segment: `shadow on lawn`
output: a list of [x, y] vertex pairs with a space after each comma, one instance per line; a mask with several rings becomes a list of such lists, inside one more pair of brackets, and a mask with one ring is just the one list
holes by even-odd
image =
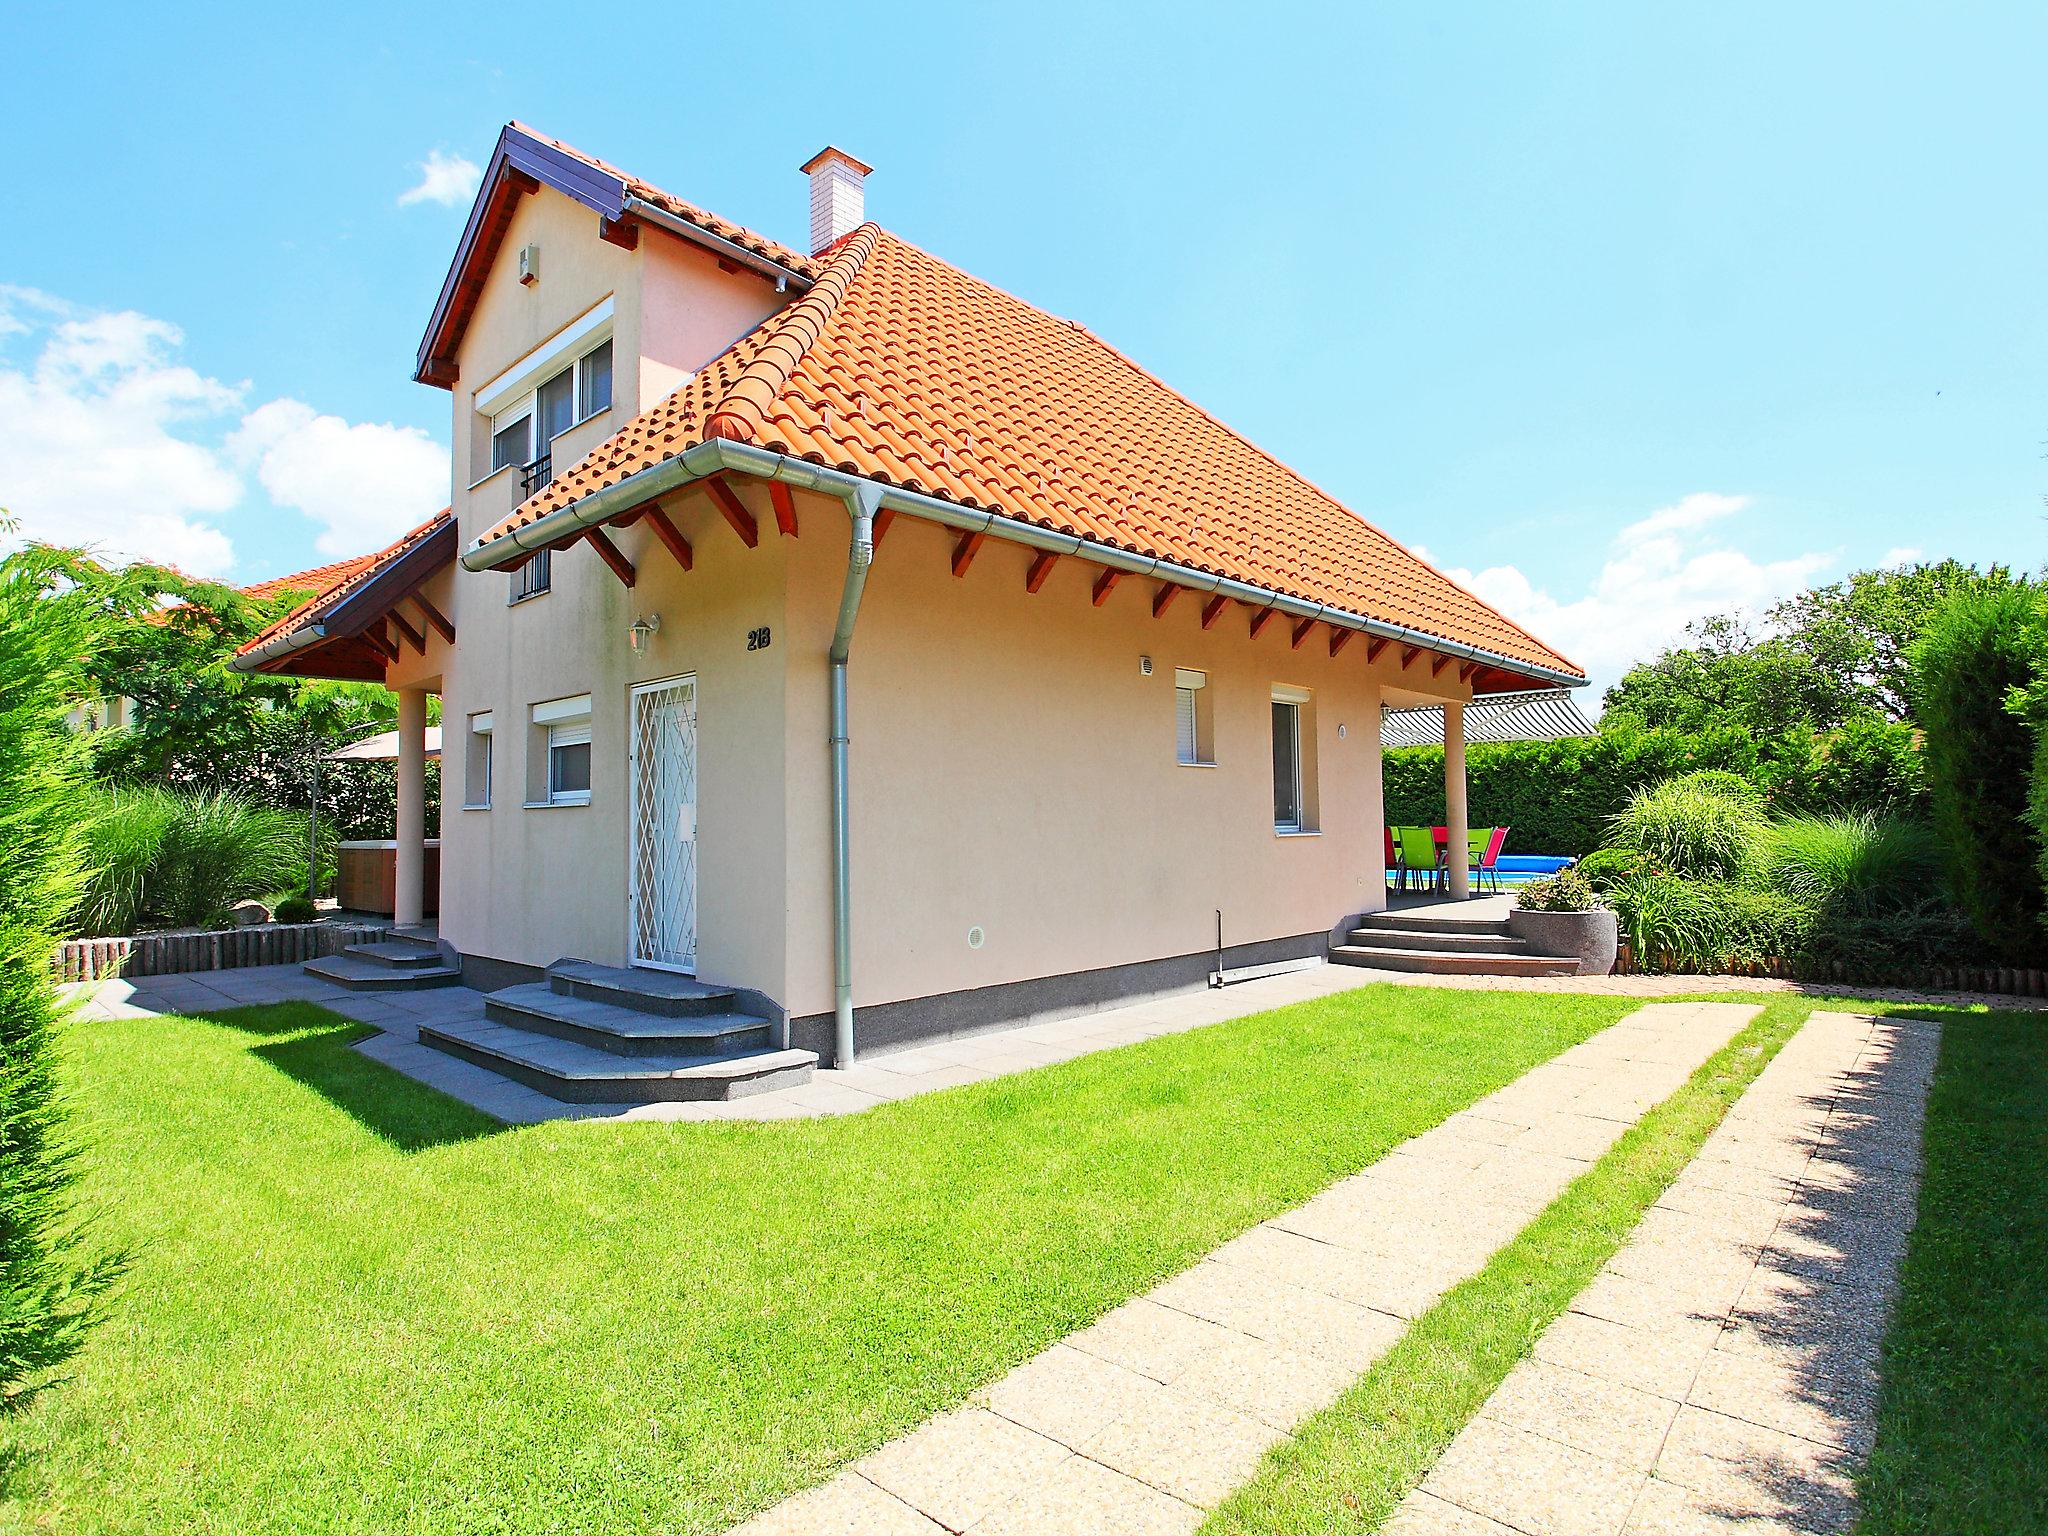
[[503, 1123], [352, 1049], [354, 1043], [378, 1032], [374, 1026], [348, 1020], [308, 1002], [287, 1002], [211, 1012], [199, 1016], [261, 1040], [250, 1047], [252, 1055], [334, 1104], [372, 1134], [407, 1153], [489, 1137], [508, 1129]]

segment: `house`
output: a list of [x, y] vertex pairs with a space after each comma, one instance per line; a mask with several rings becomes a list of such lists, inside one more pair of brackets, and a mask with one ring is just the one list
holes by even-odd
[[559, 958], [703, 979], [770, 1022], [775, 1044], [849, 1059], [852, 1051], [1201, 982], [1216, 969], [1320, 954], [1349, 918], [1384, 904], [1380, 753], [1382, 707], [1443, 705], [1451, 821], [1464, 820], [1461, 706], [1494, 693], [1583, 684], [1580, 669], [1076, 323], [1049, 315], [863, 219], [865, 164], [834, 148], [808, 162], [809, 251], [776, 244], [517, 123], [501, 133], [417, 355], [416, 378], [450, 393], [455, 471], [451, 508], [249, 645], [238, 664], [267, 671], [382, 680], [400, 698], [400, 920], [418, 918], [421, 738], [429, 693], [439, 694], [445, 731], [439, 947], [473, 986], [532, 985]]

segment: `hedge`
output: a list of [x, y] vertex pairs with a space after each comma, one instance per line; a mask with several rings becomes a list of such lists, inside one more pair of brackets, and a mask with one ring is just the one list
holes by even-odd
[[1922, 723], [1934, 823], [1951, 860], [1951, 877], [1960, 904], [1980, 936], [2009, 964], [2033, 965], [2043, 952], [2044, 883], [2028, 816], [2035, 747], [2031, 730], [2008, 701], [2036, 681], [2043, 593], [2028, 584], [1959, 594], [1939, 612], [1910, 652], [1910, 686], [1916, 718]]
[[[1783, 815], [1865, 810], [1906, 815], [1925, 815], [1927, 789], [1912, 728], [1872, 717], [1831, 733], [1795, 732], [1762, 739], [1733, 728], [1704, 733], [1618, 728], [1587, 737], [1546, 742], [1476, 743], [1467, 748], [1468, 803], [1472, 825], [1509, 825], [1508, 852], [1584, 856], [1602, 843], [1609, 821], [1636, 789], [1679, 774], [1707, 768], [1731, 771], [1759, 786], [1772, 813]], [[1445, 817], [1441, 747], [1388, 749], [1383, 758], [1383, 797], [1388, 824], [1440, 824]]]

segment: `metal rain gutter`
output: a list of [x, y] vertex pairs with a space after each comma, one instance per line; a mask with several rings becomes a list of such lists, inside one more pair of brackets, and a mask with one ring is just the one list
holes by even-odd
[[829, 651], [832, 832], [833, 840], [834, 1066], [841, 1069], [853, 1063], [855, 1050], [852, 987], [849, 746], [847, 674], [851, 643], [867, 575], [874, 558], [873, 519], [881, 504], [881, 485], [868, 480], [845, 498], [852, 523], [847, 567], [836, 626]]
[[657, 226], [777, 281], [778, 288], [793, 287], [800, 292], [809, 290], [814, 280], [643, 199], [629, 195], [623, 201], [620, 217], [631, 216]]
[[324, 619], [270, 638], [255, 649], [230, 658], [230, 670], [245, 673], [258, 672], [265, 663], [284, 657], [322, 642], [328, 638]]
[[645, 502], [725, 469], [828, 494], [847, 502], [864, 487], [880, 487], [879, 509], [899, 511], [966, 532], [983, 533], [1044, 552], [1071, 556], [1133, 575], [1149, 577], [1261, 607], [1492, 666], [1570, 688], [1586, 685], [1585, 677], [1510, 657], [1465, 643], [1166, 560], [1121, 550], [985, 509], [971, 508], [753, 445], [722, 439], [708, 439], [657, 465], [651, 466], [487, 543], [480, 540], [461, 554], [462, 565], [471, 571], [494, 568], [524, 553], [561, 541]]

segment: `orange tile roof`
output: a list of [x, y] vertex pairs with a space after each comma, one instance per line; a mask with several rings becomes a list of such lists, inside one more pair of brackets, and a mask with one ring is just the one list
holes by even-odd
[[813, 259], [772, 239], [682, 199], [592, 155], [514, 119], [509, 126], [526, 135], [625, 183], [627, 193], [712, 234], [807, 277], [815, 277], [819, 266]]
[[820, 254], [830, 258], [810, 292], [755, 330], [525, 503], [485, 536], [485, 543], [714, 436], [744, 441], [895, 485], [1265, 587], [1555, 671], [1583, 675], [1575, 665], [1076, 323], [1051, 316], [868, 224]]
[[380, 558], [375, 552], [335, 562], [283, 576], [266, 579], [237, 589], [243, 596], [258, 600], [270, 598], [289, 591], [321, 592], [337, 582], [359, 573]]
[[260, 593], [256, 587], [241, 589], [250, 595], [266, 596], [278, 591], [311, 584], [310, 578], [326, 576], [312, 595], [273, 622], [237, 650], [237, 656], [249, 654], [282, 635], [298, 630], [332, 609], [334, 605], [378, 571], [450, 521], [452, 508], [446, 508], [379, 551], [257, 585], [271, 590]]

